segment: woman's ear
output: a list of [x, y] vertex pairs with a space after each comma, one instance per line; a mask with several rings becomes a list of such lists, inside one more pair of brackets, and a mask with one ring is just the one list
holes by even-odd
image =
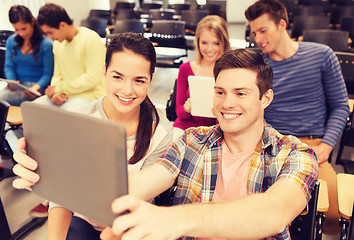
[[107, 73], [107, 69], [105, 64], [103, 67], [104, 77], [106, 77]]

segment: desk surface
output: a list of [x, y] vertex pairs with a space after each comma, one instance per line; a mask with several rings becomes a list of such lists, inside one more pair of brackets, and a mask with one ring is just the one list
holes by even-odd
[[347, 218], [345, 219], [350, 219], [352, 213], [354, 197], [354, 187], [353, 189], [354, 183], [354, 175], [351, 174], [341, 173], [337, 175], [338, 199], [339, 207], [339, 211], [342, 217]]
[[17, 106], [10, 106], [8, 111], [7, 120], [10, 124], [17, 125], [22, 123], [22, 119], [21, 108]]
[[327, 212], [329, 207], [328, 193], [327, 182], [323, 180], [319, 179], [320, 183], [319, 194], [317, 207], [317, 211], [322, 212]]

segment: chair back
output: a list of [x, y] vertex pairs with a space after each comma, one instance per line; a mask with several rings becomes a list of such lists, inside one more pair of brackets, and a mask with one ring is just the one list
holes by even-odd
[[221, 5], [217, 4], [212, 4], [208, 3], [205, 5], [199, 5], [199, 9], [202, 10], [207, 10], [209, 13], [209, 15], [216, 15], [221, 16]]
[[5, 60], [5, 53], [6, 51], [5, 47], [0, 47], [0, 78], [5, 78], [4, 70]]
[[115, 20], [128, 19], [140, 19], [139, 13], [132, 8], [123, 8], [125, 9], [120, 9], [117, 13], [115, 17]]
[[322, 0], [299, 0], [298, 4], [300, 5], [307, 6], [317, 6], [322, 4]]
[[194, 35], [197, 27], [197, 25], [201, 19], [210, 14], [208, 10], [182, 10], [181, 15], [181, 20], [186, 22], [185, 29], [187, 30], [193, 35]]
[[349, 232], [349, 238], [347, 239], [351, 240], [354, 240], [354, 202], [353, 204], [353, 208], [352, 215], [350, 223]]
[[81, 21], [81, 25], [97, 32], [100, 37], [105, 37], [106, 33], [107, 23], [108, 25], [107, 20], [96, 18], [89, 18]]
[[322, 14], [322, 6], [318, 5], [312, 5], [310, 6], [299, 6], [295, 7], [294, 11], [293, 12], [293, 16], [303, 16], [301, 15], [310, 16], [321, 16]]
[[119, 19], [121, 20], [116, 20], [114, 28], [112, 33], [114, 34], [118, 33], [131, 32], [144, 34], [144, 23], [139, 20], [135, 19]]
[[318, 30], [314, 29], [312, 30], [305, 30], [303, 33], [303, 41], [313, 42], [320, 43], [327, 45], [333, 49], [333, 51], [348, 51], [348, 42], [349, 32], [345, 31], [335, 30], [325, 29], [327, 30]]
[[124, 9], [133, 9], [135, 7], [135, 3], [133, 2], [124, 2], [118, 1], [120, 2], [116, 2], [113, 12], [115, 16], [119, 11], [119, 10]]
[[292, 36], [293, 38], [297, 38], [303, 34], [303, 31], [311, 29], [329, 29], [330, 17], [328, 16], [294, 16], [294, 19], [292, 31]]
[[[348, 94], [354, 94], [354, 53], [346, 52], [335, 52], [337, 56], [341, 66], [343, 77], [345, 81], [347, 88]], [[354, 146], [354, 141], [353, 144]]]
[[320, 185], [319, 181], [317, 181], [311, 194], [311, 198], [308, 204], [308, 211], [305, 215], [300, 215], [293, 220], [291, 224], [289, 229], [290, 231], [291, 239], [296, 240], [305, 240], [303, 239], [310, 240], [314, 240], [315, 236], [315, 227], [317, 210], [317, 206], [319, 190], [319, 185]]
[[174, 20], [154, 20], [153, 23], [151, 31], [152, 35], [153, 38], [170, 39], [179, 39], [184, 38], [185, 34], [185, 23], [184, 21]]
[[334, 28], [339, 28], [341, 23], [341, 18], [346, 17], [350, 17], [354, 16], [354, 6], [335, 6], [331, 8], [330, 20], [330, 24], [333, 25]]
[[106, 20], [108, 25], [111, 25], [112, 23], [112, 21], [111, 10], [94, 9], [90, 10], [90, 13], [88, 18], [98, 18]]
[[341, 20], [340, 25], [340, 29], [344, 31], [348, 31], [349, 32], [349, 36], [352, 40], [351, 46], [354, 47], [354, 17], [342, 17]]
[[152, 22], [152, 26], [151, 30], [149, 34], [149, 39], [153, 42], [157, 44], [156, 48], [157, 58], [157, 66], [162, 67], [179, 67], [182, 62], [183, 62], [182, 57], [188, 56], [187, 46], [185, 36], [185, 22], [176, 20], [156, 20]]
[[14, 33], [14, 31], [6, 30], [0, 30], [0, 47], [5, 47], [6, 45], [7, 38]]
[[280, 0], [280, 1], [286, 8], [289, 16], [290, 18], [290, 14], [291, 16], [294, 10], [298, 5], [298, 0]]
[[189, 10], [191, 6], [191, 4], [189, 3], [182, 3], [184, 4], [180, 3], [182, 4], [169, 4], [168, 8], [170, 9], [174, 9], [175, 10], [175, 14], [177, 15], [181, 15], [182, 10]]
[[141, 3], [141, 8], [142, 12], [148, 14], [150, 9], [158, 9], [162, 8], [163, 4], [163, 1], [153, 1], [155, 2], [145, 3]]
[[150, 9], [149, 12], [149, 19], [150, 21], [155, 20], [173, 20], [173, 17], [175, 13], [175, 10], [171, 9]]
[[336, 0], [334, 1], [337, 6], [352, 6], [354, 5], [354, 1], [352, 0]]
[[10, 107], [10, 104], [5, 101], [0, 99], [0, 134], [1, 138], [6, 137], [4, 136], [5, 132], [5, 128], [7, 116], [9, 107]]

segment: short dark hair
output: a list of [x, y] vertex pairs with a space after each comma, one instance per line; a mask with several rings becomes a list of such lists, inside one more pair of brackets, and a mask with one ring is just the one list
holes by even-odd
[[270, 89], [272, 89], [273, 72], [270, 66], [265, 63], [262, 56], [256, 52], [246, 49], [237, 49], [235, 50], [231, 50], [223, 54], [216, 62], [214, 68], [214, 76], [216, 80], [221, 71], [227, 69], [239, 68], [252, 70], [257, 73], [257, 85], [259, 89], [260, 95], [260, 100], [264, 94]]
[[278, 25], [281, 19], [285, 20], [288, 25], [289, 23], [287, 11], [285, 7], [280, 1], [276, 0], [259, 0], [247, 8], [245, 12], [245, 17], [246, 17], [248, 21], [252, 21], [264, 14], [268, 14], [273, 21], [274, 21], [276, 25]]
[[64, 8], [58, 5], [50, 3], [46, 3], [43, 7], [40, 8], [39, 13], [37, 19], [39, 25], [41, 26], [46, 25], [53, 28], [59, 29], [60, 22], [64, 22], [68, 24], [68, 25], [72, 25], [73, 23], [72, 18], [71, 20], [69, 16]]

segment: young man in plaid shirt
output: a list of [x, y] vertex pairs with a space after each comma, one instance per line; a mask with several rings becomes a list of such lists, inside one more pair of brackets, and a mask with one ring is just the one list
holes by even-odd
[[[272, 71], [259, 54], [243, 49], [226, 52], [216, 63], [214, 69], [215, 80], [214, 113], [220, 123], [216, 126], [187, 129], [184, 135], [172, 144], [156, 163], [129, 178], [130, 194], [115, 200], [112, 206], [113, 212], [120, 213], [129, 210], [128, 214], [122, 215], [115, 220], [112, 228], [107, 228], [101, 235], [102, 239], [130, 239], [223, 239], [258, 239], [262, 238], [275, 239], [290, 239], [288, 227], [292, 220], [305, 209], [317, 177], [318, 166], [313, 150], [294, 137], [281, 135], [274, 129], [266, 124], [263, 117], [264, 110], [273, 100], [272, 81]], [[152, 199], [172, 186], [176, 180], [177, 189], [174, 195], [172, 207], [160, 207], [141, 201]], [[34, 182], [23, 183], [32, 178], [34, 173], [25, 173], [14, 186], [19, 188], [30, 187]], [[21, 153], [16, 158], [21, 163], [33, 160]]]

